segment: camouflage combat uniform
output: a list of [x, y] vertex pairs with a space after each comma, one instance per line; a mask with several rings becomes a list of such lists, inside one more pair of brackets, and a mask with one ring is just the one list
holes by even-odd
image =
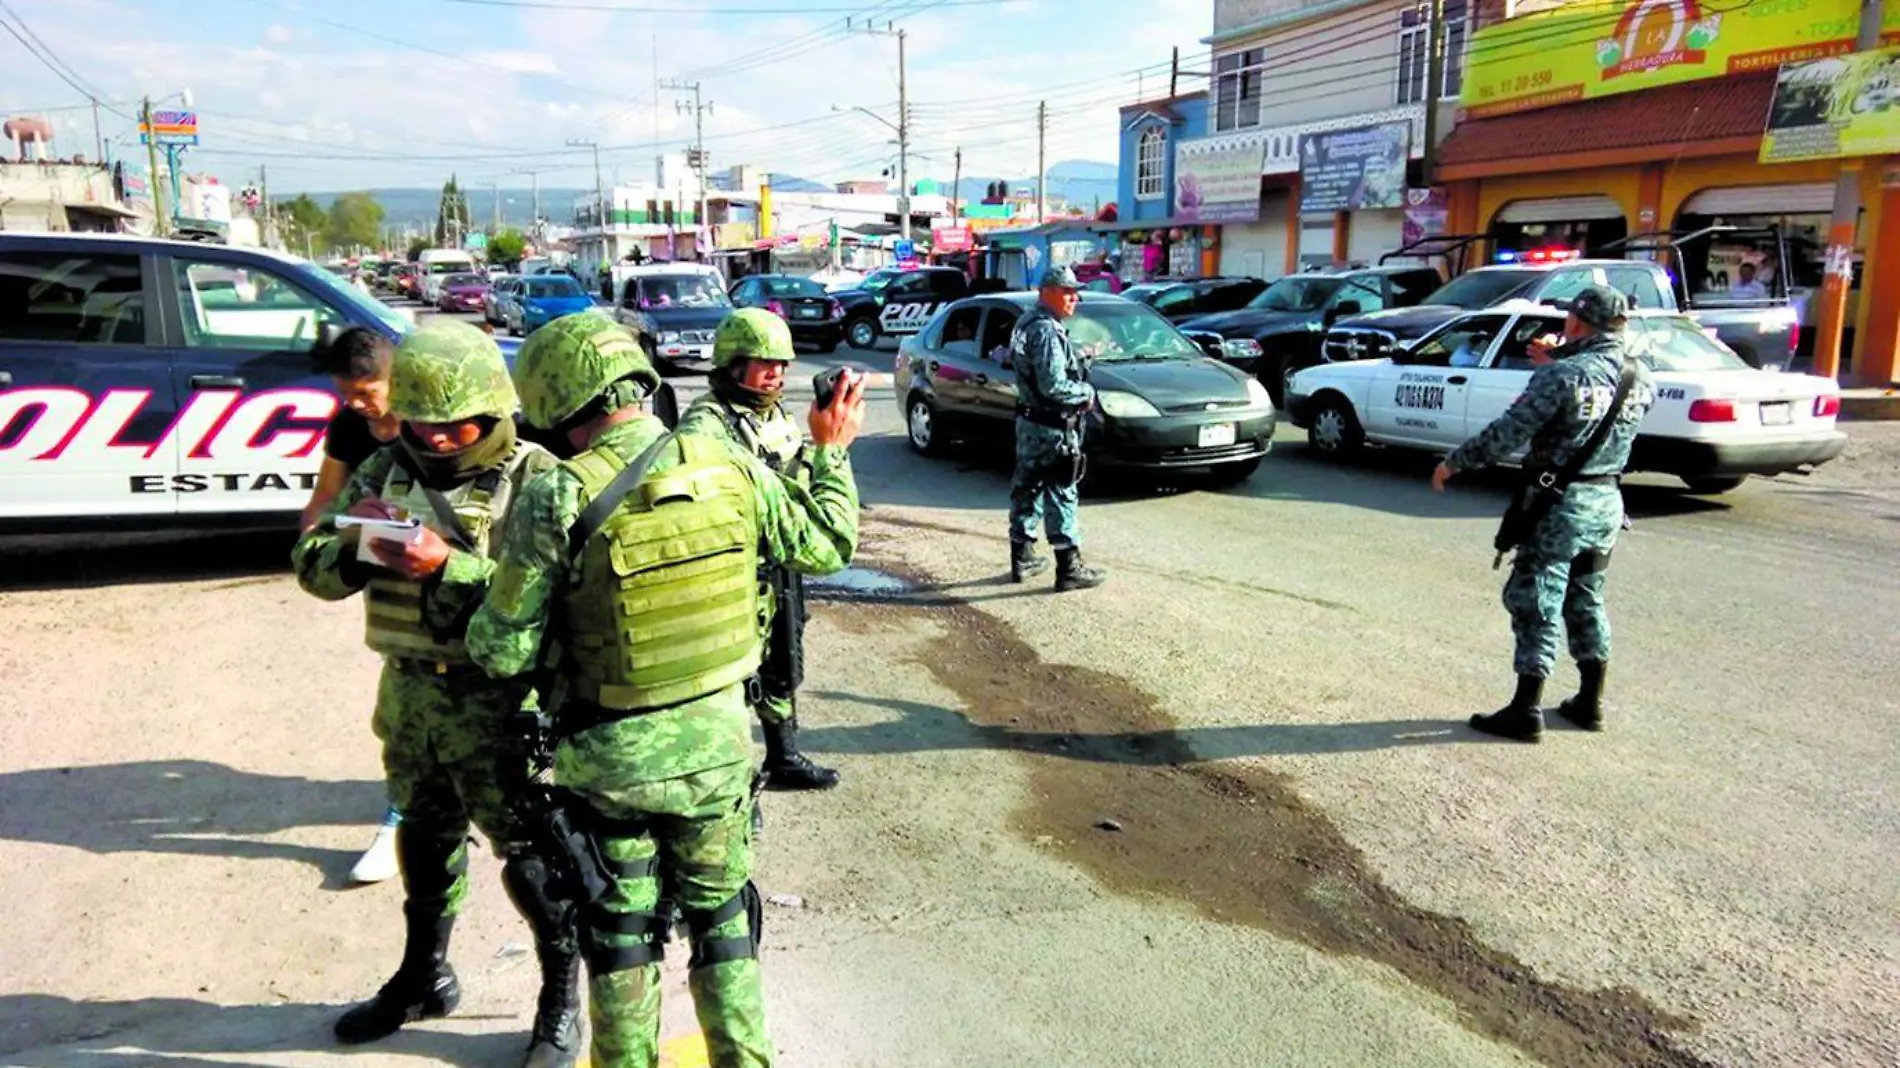
[[1628, 307], [1620, 293], [1593, 286], [1571, 303], [1571, 312], [1603, 330], [1554, 350], [1555, 361], [1535, 371], [1524, 391], [1505, 413], [1449, 455], [1444, 464], [1454, 473], [1498, 464], [1529, 444], [1522, 466], [1529, 471], [1559, 470], [1584, 446], [1614, 398], [1625, 363], [1636, 360], [1633, 386], [1602, 446], [1583, 466], [1561, 502], [1541, 519], [1526, 543], [1517, 549], [1501, 600], [1510, 615], [1515, 641], [1514, 667], [1520, 679], [1545, 680], [1557, 661], [1559, 621], [1566, 627], [1571, 655], [1582, 665], [1605, 665], [1611, 650], [1611, 633], [1603, 599], [1609, 558], [1625, 518], [1618, 478], [1626, 466], [1642, 420], [1654, 401], [1652, 378], [1621, 324]]
[[[1011, 486], [1009, 515], [1013, 580], [1040, 571], [1043, 564], [1030, 553], [1045, 523], [1049, 542], [1064, 569], [1072, 571], [1079, 567], [1079, 537], [1077, 516], [1083, 449], [1081, 426], [1083, 415], [1095, 401], [1095, 390], [1086, 379], [1086, 369], [1061, 320], [1040, 302], [1016, 324], [1009, 344], [1017, 391], [1016, 460]], [[1078, 289], [1073, 272], [1065, 266], [1046, 271], [1044, 288]]]
[[[514, 437], [512, 381], [493, 340], [467, 324], [443, 321], [415, 331], [398, 347], [391, 373], [391, 408], [405, 420], [405, 435], [361, 464], [339, 497], [293, 548], [294, 568], [301, 588], [325, 601], [366, 594], [366, 643], [385, 658], [372, 727], [381, 741], [389, 796], [405, 815], [396, 837], [410, 934], [403, 964], [382, 994], [338, 1023], [338, 1036], [352, 1042], [382, 1037], [404, 1022], [451, 1011], [460, 992], [446, 958], [449, 932], [467, 894], [466, 849], [471, 823], [487, 836], [503, 865], [509, 893], [532, 927], [548, 982], [577, 987], [578, 950], [571, 912], [544, 893], [545, 865], [532, 851], [520, 821], [529, 770], [514, 718], [529, 695], [520, 680], [492, 680], [471, 660], [463, 628], [488, 591], [500, 529], [530, 479], [557, 463], [548, 451]], [[395, 505], [450, 542], [449, 556], [439, 571], [420, 582], [358, 559], [357, 532], [339, 530], [336, 520], [359, 502], [375, 498]], [[458, 454], [434, 454], [410, 437], [407, 422], [450, 423], [476, 417], [493, 418], [493, 428]], [[556, 1006], [537, 1017], [537, 1041], [578, 1046], [577, 1007]], [[529, 1064], [567, 1064], [558, 1055]]]
[[[599, 849], [612, 869], [613, 887], [583, 915], [583, 937], [589, 965], [594, 1068], [651, 1068], [659, 1061], [659, 962], [673, 908], [679, 908], [694, 944], [688, 978], [713, 1065], [725, 1068], [771, 1064], [757, 954], [762, 907], [751, 877], [751, 739], [744, 681], [756, 668], [765, 622], [755, 577], [759, 557], [814, 574], [842, 569], [856, 551], [857, 499], [847, 451], [835, 446], [811, 450], [811, 492], [781, 481], [749, 454], [720, 437], [667, 434], [659, 420], [643, 416], [600, 430], [581, 453], [527, 488], [506, 531], [491, 591], [469, 626], [469, 651], [492, 674], [503, 679], [535, 669], [548, 642], [563, 649], [549, 701], [561, 741], [554, 764], [558, 782], [585, 802]], [[527, 420], [540, 428], [564, 425], [621, 382], [649, 391], [659, 382], [637, 340], [606, 319], [583, 312], [545, 326], [525, 344], [515, 367]], [[669, 553], [688, 540], [725, 538], [745, 551], [635, 568], [639, 554], [659, 551], [628, 531], [676, 506], [633, 504], [658, 497], [631, 497], [576, 549], [569, 539], [595, 489], [666, 437], [636, 495], [650, 485], [694, 486], [694, 501], [730, 506], [742, 520], [675, 539]], [[671, 618], [705, 643], [674, 636], [649, 593], [654, 584], [666, 585], [688, 618]], [[709, 617], [699, 606], [715, 602], [731, 609]], [[603, 411], [631, 406], [622, 392]]]

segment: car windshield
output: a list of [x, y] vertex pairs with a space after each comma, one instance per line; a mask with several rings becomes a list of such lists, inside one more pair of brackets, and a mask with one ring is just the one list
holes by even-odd
[[640, 278], [640, 307], [653, 309], [676, 308], [711, 308], [730, 307], [730, 302], [723, 289], [707, 277], [694, 275]]
[[469, 264], [464, 261], [437, 261], [427, 265], [426, 270], [429, 275], [442, 275], [466, 272], [469, 268]]
[[460, 274], [453, 274], [446, 277], [443, 284], [450, 287], [463, 286], [476, 286], [486, 284], [480, 276], [462, 273]]
[[1147, 306], [1118, 300], [1113, 302], [1084, 301], [1066, 325], [1072, 344], [1096, 361], [1110, 362], [1153, 359], [1203, 358], [1206, 354], [1163, 317]]
[[860, 284], [862, 289], [875, 293], [889, 286], [897, 277], [897, 272], [874, 272], [864, 278]]
[[808, 279], [798, 278], [770, 278], [764, 283], [767, 294], [773, 297], [822, 297], [826, 294], [822, 287]]
[[578, 297], [584, 295], [576, 281], [566, 276], [535, 276], [526, 282], [528, 295], [532, 297], [552, 298], [563, 297]]
[[1144, 283], [1131, 286], [1125, 289], [1122, 294], [1125, 298], [1145, 303], [1152, 303], [1154, 298], [1171, 287], [1170, 285]]
[[1437, 290], [1423, 301], [1423, 305], [1481, 308], [1497, 303], [1510, 293], [1538, 277], [1539, 271], [1483, 270], [1464, 275]]
[[333, 274], [307, 263], [298, 264], [298, 277], [312, 289], [317, 291], [332, 304], [356, 309], [363, 316], [387, 324], [399, 333], [406, 333], [414, 328], [414, 322], [398, 314], [388, 305], [379, 300], [364, 295], [353, 286], [339, 282]]
[[1633, 318], [1630, 323], [1632, 332], [1640, 332], [1644, 342], [1641, 351], [1646, 362], [1657, 371], [1692, 372], [1751, 370], [1750, 366], [1730, 349], [1710, 337], [1694, 321], [1684, 318]]
[[1277, 281], [1248, 303], [1249, 308], [1273, 311], [1308, 312], [1319, 310], [1344, 282], [1341, 278], [1289, 277]]

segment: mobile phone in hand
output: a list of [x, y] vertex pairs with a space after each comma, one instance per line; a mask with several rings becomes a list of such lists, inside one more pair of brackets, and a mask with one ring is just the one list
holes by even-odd
[[830, 408], [847, 372], [863, 373], [865, 369], [852, 365], [844, 365], [820, 373], [813, 378], [814, 406], [819, 409]]

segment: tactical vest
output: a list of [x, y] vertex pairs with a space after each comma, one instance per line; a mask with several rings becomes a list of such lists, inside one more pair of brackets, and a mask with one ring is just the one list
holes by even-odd
[[797, 424], [779, 405], [774, 407], [769, 417], [762, 417], [748, 410], [713, 399], [706, 402], [715, 405], [742, 446], [766, 463], [772, 470], [788, 478], [798, 477], [805, 442]]
[[[443, 493], [471, 544], [457, 545], [457, 537], [438, 516], [422, 486], [400, 465], [394, 465], [385, 478], [380, 497], [403, 508], [454, 546], [484, 556], [490, 555], [495, 532], [505, 519], [518, 488], [533, 476], [553, 466], [553, 456], [539, 446], [520, 442], [505, 463]], [[366, 643], [377, 653], [391, 657], [461, 664], [471, 663], [460, 628], [453, 634], [437, 633], [423, 616], [424, 584], [380, 568], [366, 586]]]
[[[760, 531], [752, 485], [720, 442], [702, 435], [673, 435], [664, 448], [681, 458], [677, 465], [647, 475], [579, 550], [574, 581], [561, 601], [572, 697], [605, 709], [632, 713], [666, 707], [717, 693], [754, 675], [760, 666], [766, 618], [758, 581]], [[581, 481], [584, 500], [593, 500], [629, 462], [610, 449], [596, 449], [573, 458], [563, 465]]]

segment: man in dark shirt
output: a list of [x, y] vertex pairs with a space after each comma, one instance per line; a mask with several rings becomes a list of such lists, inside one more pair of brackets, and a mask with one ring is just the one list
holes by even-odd
[[[400, 424], [388, 407], [389, 375], [395, 347], [383, 336], [368, 328], [355, 328], [341, 334], [333, 344], [314, 353], [316, 371], [330, 375], [342, 402], [333, 416], [324, 438], [324, 456], [312, 496], [302, 511], [301, 529], [308, 531], [348, 483], [354, 470], [384, 445], [396, 439]], [[399, 871], [395, 847], [396, 828], [401, 824], [401, 812], [391, 803], [372, 843], [353, 868], [351, 878], [358, 883], [376, 883], [392, 877]]]

